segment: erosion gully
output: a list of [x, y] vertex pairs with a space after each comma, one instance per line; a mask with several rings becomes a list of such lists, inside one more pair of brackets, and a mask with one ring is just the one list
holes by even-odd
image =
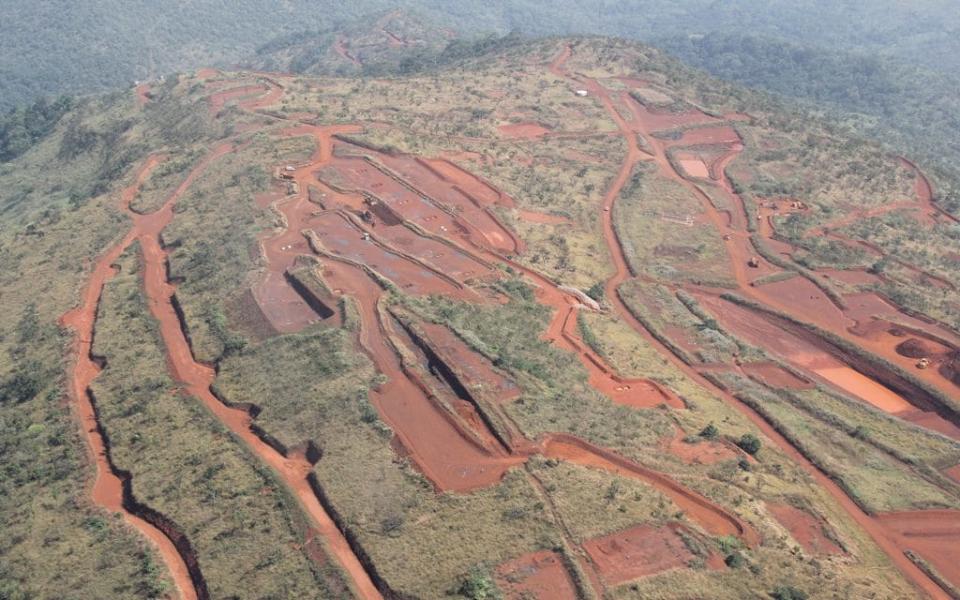
[[[732, 227], [738, 223], [745, 225], [747, 219], [742, 215], [732, 215], [725, 220], [703, 191], [675, 170], [668, 157], [664, 143], [651, 134], [653, 129], [645, 121], [644, 111], [629, 94], [623, 93], [620, 100], [631, 113], [631, 121], [627, 122], [616, 108], [610, 92], [597, 80], [568, 72], [564, 65], [572, 54], [572, 47], [566, 46], [549, 67], [553, 74], [567, 79], [595, 95], [607, 110], [627, 142], [628, 150], [620, 171], [605, 195], [601, 220], [604, 233], [616, 270], [606, 285], [606, 296], [618, 314], [673, 363], [693, 379], [738, 409], [813, 477], [886, 554], [899, 571], [921, 591], [932, 598], [949, 599], [950, 595], [903, 553], [912, 547], [920, 551], [956, 543], [955, 531], [933, 533], [936, 542], [918, 545], [916, 539], [925, 540], [927, 536], [917, 524], [945, 518], [956, 520], [956, 511], [943, 511], [937, 516], [928, 511], [914, 511], [907, 514], [916, 516], [912, 519], [901, 516], [868, 515], [832, 480], [809, 461], [805, 456], [762, 417], [727, 391], [717, 386], [674, 354], [670, 349], [656, 339], [633, 315], [618, 294], [619, 286], [632, 276], [612, 222], [612, 206], [639, 161], [654, 161], [661, 174], [683, 185], [700, 199], [716, 228], [727, 235], [725, 239], [731, 267], [741, 294], [791, 315], [792, 308], [781, 301], [771, 298], [751, 286], [745, 264], [752, 255], [748, 232]], [[739, 141], [733, 145], [716, 170], [725, 189], [733, 196], [732, 188], [722, 170], [743, 148]], [[917, 189], [921, 202], [929, 202], [931, 196], [928, 182], [917, 169], [918, 178]], [[956, 575], [954, 565], [948, 561], [937, 560], [937, 565], [949, 578]], [[642, 135], [651, 151], [646, 153], [637, 145], [637, 135]], [[854, 343], [863, 342], [843, 332], [843, 336]]]

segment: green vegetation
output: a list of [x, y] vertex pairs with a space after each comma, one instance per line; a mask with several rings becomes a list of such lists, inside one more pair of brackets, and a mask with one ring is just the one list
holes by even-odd
[[933, 63], [920, 67], [910, 61], [919, 57], [887, 57], [872, 51], [842, 51], [809, 45], [809, 38], [794, 40], [753, 35], [745, 31], [729, 33], [717, 31], [704, 36], [689, 36], [660, 39], [656, 43], [688, 63], [701, 67], [718, 77], [780, 94], [791, 99], [801, 99], [820, 109], [831, 108], [837, 121], [845, 122], [862, 136], [883, 139], [903, 152], [906, 148], [932, 162], [948, 164], [960, 157], [960, 128], [953, 117], [960, 108], [955, 91], [960, 84], [953, 70]]
[[632, 272], [674, 282], [687, 281], [722, 287], [732, 287], [733, 283], [719, 231], [708, 222], [697, 222], [704, 211], [700, 200], [680, 184], [661, 176], [653, 165], [639, 164], [614, 207], [614, 224], [626, 258]]
[[755, 435], [748, 433], [741, 435], [741, 438], [737, 441], [737, 445], [747, 453], [755, 456], [759, 451], [762, 445], [760, 440]]
[[[284, 124], [254, 134], [245, 127], [267, 121], [229, 108], [212, 120], [196, 77], [168, 78], [142, 110], [129, 94], [84, 100], [8, 167], [0, 167], [0, 286], [13, 309], [0, 316], [0, 448], [4, 453], [0, 500], [4, 531], [0, 590], [43, 597], [132, 597], [153, 594], [169, 585], [147, 547], [118, 521], [90, 508], [83, 483], [88, 474], [74, 426], [61, 404], [64, 339], [55, 322], [76, 300], [88, 261], [125, 233], [128, 222], [116, 209], [118, 194], [150, 152], [169, 157], [137, 202], [154, 209], [218, 141], [233, 135], [235, 151], [213, 161], [181, 199], [164, 237], [194, 350], [199, 358], [219, 363], [216, 390], [225, 401], [259, 407], [254, 427], [277, 446], [316, 458], [313, 475], [328, 507], [385, 582], [400, 596], [495, 595], [490, 574], [505, 560], [546, 548], [570, 557], [568, 543], [639, 524], [683, 519], [658, 491], [633, 479], [537, 457], [488, 488], [464, 494], [439, 493], [399, 454], [368, 396], [382, 382], [357, 345], [357, 313], [344, 301], [345, 328], [318, 325], [293, 335], [253, 334], [240, 304], [261, 273], [256, 241], [276, 223], [254, 200], [270, 188], [269, 169], [314, 152], [310, 139], [274, 136]], [[637, 410], [613, 403], [588, 385], [586, 370], [574, 356], [541, 339], [552, 313], [538, 304], [529, 282], [507, 276], [495, 286], [507, 303], [463, 303], [444, 298], [409, 298], [392, 289], [383, 302], [446, 326], [516, 381], [522, 396], [498, 408], [532, 441], [549, 432], [569, 432], [667, 474], [746, 519], [766, 541], [750, 551], [710, 539], [736, 569], [710, 571], [702, 563], [610, 589], [612, 598], [746, 597], [789, 581], [799, 589], [843, 589], [850, 595], [909, 596], [909, 591], [878, 550], [824, 492], [737, 411], [663, 356], [660, 350], [611, 313], [580, 312], [582, 336], [624, 377], [648, 377], [678, 393], [689, 408]], [[567, 217], [569, 223], [530, 223], [510, 209], [496, 208], [530, 244], [520, 259], [559, 281], [596, 293], [611, 271], [596, 215], [600, 196], [616, 170], [624, 147], [596, 98], [580, 98], [544, 67], [563, 42], [552, 40], [490, 49], [414, 76], [355, 80], [290, 78], [277, 114], [309, 112], [321, 122], [380, 122], [357, 139], [430, 157], [447, 156], [506, 190], [522, 208]], [[215, 595], [336, 596], [339, 579], [306, 557], [298, 512], [284, 490], [217, 421], [171, 381], [139, 285], [136, 261], [128, 255], [104, 297], [95, 345], [109, 360], [95, 387], [117, 463], [132, 472], [136, 497], [168, 516], [188, 534]], [[905, 172], [875, 179], [883, 153], [834, 133], [795, 171], [787, 157], [826, 127], [792, 112], [778, 113], [776, 103], [678, 67], [655, 51], [621, 41], [579, 40], [571, 69], [599, 75], [638, 73], [712, 111], [749, 110], [756, 120], [743, 126], [748, 149], [765, 140], [766, 158], [745, 154], [730, 169], [757, 175], [755, 192], [793, 188], [814, 197], [816, 209], [840, 218], [867, 194], [909, 193], [913, 183]], [[725, 382], [753, 401], [873, 510], [956, 505], [956, 490], [933, 472], [957, 450], [948, 442], [814, 389], [787, 396], [739, 379]], [[691, 364], [752, 356], [693, 300], [670, 289], [671, 282], [723, 279], [707, 228], [649, 231], [642, 208], [700, 207], [699, 202], [641, 172], [630, 215], [637, 269], [662, 261], [647, 273], [663, 282], [620, 291], [666, 341], [682, 331]], [[797, 553], [763, 505], [797, 497], [830, 522], [857, 560], [818, 560]], [[756, 452], [756, 458], [690, 465], [664, 446], [738, 439]], [[502, 137], [499, 125], [528, 121], [577, 134], [531, 141]], [[655, 252], [675, 243], [698, 254], [692, 261]], [[50, 575], [37, 567], [46, 560], [71, 570]], [[828, 183], [806, 183], [805, 178], [823, 166]]]
[[51, 103], [44, 98], [36, 100], [33, 104], [15, 109], [0, 117], [0, 163], [7, 162], [12, 160], [25, 152], [37, 142], [49, 134], [64, 114], [72, 108], [74, 102], [70, 97], [63, 96]]
[[301, 548], [308, 533], [293, 497], [197, 399], [180, 389], [168, 378], [161, 338], [141, 290], [136, 245], [119, 261], [122, 273], [106, 285], [99, 311], [93, 353], [106, 358], [108, 365], [92, 385], [101, 422], [110, 440], [113, 463], [132, 475], [133, 492], [137, 499], [172, 520], [190, 540], [212, 597], [331, 597], [343, 584], [329, 565], [314, 564]]

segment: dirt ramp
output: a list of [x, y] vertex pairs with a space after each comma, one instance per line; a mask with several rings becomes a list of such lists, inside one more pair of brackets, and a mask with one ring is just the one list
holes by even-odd
[[693, 491], [688, 489], [665, 475], [572, 436], [564, 434], [553, 434], [543, 442], [543, 454], [549, 458], [556, 458], [584, 466], [597, 468], [641, 481], [650, 485], [669, 496], [689, 517], [712, 535], [733, 535], [741, 538], [748, 546], [753, 546], [760, 542], [759, 535], [748, 525], [732, 514]]

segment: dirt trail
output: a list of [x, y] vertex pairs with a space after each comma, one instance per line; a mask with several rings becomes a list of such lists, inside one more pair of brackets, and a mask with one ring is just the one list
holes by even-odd
[[338, 37], [334, 44], [333, 48], [336, 53], [349, 62], [356, 66], [361, 67], [362, 65], [361, 61], [351, 53], [346, 44], [346, 40], [341, 37]]
[[[70, 389], [74, 411], [82, 426], [82, 431], [95, 465], [95, 476], [91, 492], [93, 502], [111, 513], [121, 513], [125, 521], [150, 541], [157, 550], [171, 575], [180, 597], [189, 600], [206, 597], [197, 590], [202, 588], [202, 579], [197, 586], [192, 578], [199, 577], [199, 569], [192, 575], [185, 558], [168, 535], [155, 525], [130, 510], [125, 501], [124, 481], [111, 462], [107, 445], [90, 393], [90, 385], [100, 372], [101, 367], [91, 354], [99, 301], [105, 285], [115, 274], [113, 265], [136, 238], [136, 231], [130, 231], [120, 242], [105, 252], [94, 265], [82, 294], [80, 305], [61, 317], [61, 324], [73, 330], [75, 337], [72, 353], [75, 358], [70, 374]], [[122, 204], [128, 204], [150, 173], [162, 161], [152, 155], [141, 168], [134, 183], [122, 192]]]
[[[628, 145], [628, 150], [619, 173], [610, 185], [604, 197], [600, 214], [603, 231], [616, 272], [606, 283], [606, 297], [618, 314], [662, 354], [694, 380], [738, 409], [784, 452], [804, 468], [870, 536], [906, 578], [932, 598], [948, 600], [948, 596], [938, 585], [903, 554], [896, 534], [865, 513], [839, 487], [814, 465], [757, 413], [728, 393], [714, 385], [694, 369], [675, 356], [671, 350], [653, 337], [650, 333], [632, 314], [618, 295], [618, 287], [630, 277], [630, 271], [612, 223], [612, 207], [629, 177], [637, 161], [645, 159], [637, 149], [636, 138], [637, 132], [625, 121], [613, 105], [608, 93], [597, 81], [568, 75], [562, 66], [572, 53], [572, 49], [567, 45], [549, 67], [550, 71], [559, 76], [568, 77], [597, 96], [619, 128]], [[664, 154], [661, 142], [652, 136], [646, 135], [647, 142], [654, 148], [658, 165], [667, 173], [672, 173], [674, 179], [685, 185], [691, 185], [671, 168]], [[737, 260], [737, 254], [728, 246], [738, 283], [749, 289], [742, 262]], [[739, 232], [739, 242], [745, 247], [746, 235]], [[717, 226], [722, 229], [724, 224], [717, 221]]]
[[[160, 233], [172, 221], [174, 204], [214, 160], [234, 150], [233, 143], [225, 142], [216, 147], [194, 169], [156, 212], [142, 216], [129, 210], [129, 204], [135, 194], [135, 189], [124, 194], [120, 204], [133, 221], [133, 227], [122, 243], [109, 251], [101, 261], [91, 280], [84, 304], [88, 319], [92, 318], [93, 297], [98, 296], [110, 265], [134, 239], [140, 243], [144, 262], [143, 281], [150, 311], [158, 321], [171, 375], [199, 400], [261, 460], [272, 468], [293, 493], [324, 543], [325, 548], [337, 559], [350, 579], [352, 588], [361, 598], [380, 599], [380, 594], [344, 537], [324, 509], [306, 477], [312, 472], [312, 465], [302, 456], [285, 457], [253, 432], [250, 415], [245, 410], [228, 407], [217, 399], [209, 389], [215, 375], [211, 368], [195, 361], [181, 322], [171, 302], [175, 289], [167, 279], [167, 254], [160, 242]], [[177, 577], [183, 569], [174, 560], [168, 559], [172, 573]], [[75, 322], [84, 323], [82, 316], [67, 315], [63, 321], [68, 324]], [[90, 372], [88, 367], [79, 371], [80, 377], [78, 384], [84, 384]], [[89, 345], [91, 336], [80, 333], [82, 342]], [[261, 105], [265, 99], [258, 98], [251, 101], [250, 105]], [[141, 182], [147, 174], [145, 169], [138, 178]], [[182, 579], [177, 584], [185, 590]], [[268, 89], [266, 97], [274, 95]]]

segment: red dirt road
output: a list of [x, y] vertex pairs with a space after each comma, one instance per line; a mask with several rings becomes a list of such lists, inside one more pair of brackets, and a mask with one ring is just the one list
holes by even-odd
[[[618, 295], [618, 287], [631, 276], [612, 222], [611, 208], [630, 175], [636, 162], [646, 158], [636, 145], [636, 134], [641, 133], [656, 152], [658, 165], [667, 174], [672, 173], [674, 179], [685, 184], [689, 184], [670, 167], [656, 139], [649, 135], [649, 131], [636, 132], [616, 110], [606, 90], [597, 81], [566, 74], [563, 65], [573, 51], [568, 45], [549, 66], [551, 72], [561, 77], [567, 77], [599, 98], [620, 130], [628, 144], [628, 151], [620, 171], [607, 190], [600, 212], [601, 223], [616, 272], [606, 283], [606, 297], [620, 316], [642, 335], [656, 348], [695, 381], [724, 399], [743, 413], [770, 439], [815, 478], [818, 483], [828, 491], [835, 500], [870, 536], [905, 577], [930, 597], [947, 600], [947, 594], [927, 575], [903, 555], [895, 534], [878, 521], [865, 513], [831, 480], [753, 410], [711, 383], [698, 372], [684, 363], [664, 345], [653, 337], [633, 316]], [[743, 261], [738, 260], [745, 254], [733, 252], [728, 245], [740, 288], [749, 288]], [[746, 249], [745, 235], [740, 233], [738, 238], [730, 237]], [[718, 218], [717, 227], [724, 227]], [[704, 198], [706, 204], [711, 206], [708, 198]]]
[[[321, 505], [307, 479], [313, 468], [305, 458], [297, 456], [284, 457], [251, 430], [251, 418], [246, 411], [228, 407], [214, 397], [210, 389], [214, 376], [213, 370], [195, 361], [172, 302], [174, 287], [167, 281], [166, 254], [160, 243], [160, 234], [173, 218], [173, 208], [177, 200], [215, 159], [233, 150], [233, 144], [228, 142], [218, 146], [191, 172], [160, 209], [146, 216], [129, 212], [129, 202], [135, 196], [136, 189], [124, 193], [121, 206], [133, 220], [133, 227], [122, 242], [107, 252], [99, 262], [88, 285], [81, 311], [64, 316], [65, 325], [77, 324], [80, 341], [78, 364], [83, 366], [74, 373], [75, 399], [82, 410], [90, 410], [83, 406], [84, 394], [77, 395], [78, 391], [85, 390], [91, 376], [90, 365], [82, 362], [84, 343], [89, 348], [97, 298], [110, 271], [110, 264], [135, 240], [140, 243], [144, 262], [143, 281], [150, 311], [158, 321], [171, 375], [199, 400], [261, 460], [272, 468], [293, 493], [324, 543], [324, 548], [337, 559], [350, 579], [350, 584], [355, 593], [364, 598], [377, 599], [381, 596], [344, 537]], [[185, 597], [196, 598], [195, 588], [183, 579], [182, 562], [165, 550], [163, 556]], [[138, 178], [141, 183], [148, 173], [144, 168]], [[98, 442], [88, 436], [94, 449]], [[259, 104], [263, 98], [253, 100], [250, 104]], [[147, 537], [156, 537], [146, 528]], [[155, 158], [147, 166], [156, 166]]]
[[[95, 466], [95, 474], [91, 494], [94, 503], [109, 512], [122, 514], [125, 521], [149, 540], [156, 549], [171, 575], [179, 596], [186, 600], [196, 600], [199, 596], [185, 559], [168, 536], [157, 527], [129, 511], [124, 506], [123, 482], [110, 462], [108, 449], [89, 392], [90, 385], [101, 369], [91, 356], [97, 308], [104, 286], [115, 274], [113, 265], [137, 236], [132, 230], [118, 243], [101, 256], [94, 265], [82, 294], [79, 306], [61, 317], [61, 324], [73, 330], [75, 337], [72, 352], [75, 361], [70, 373], [70, 389], [73, 409], [79, 421]], [[161, 161], [152, 155], [141, 168], [134, 183], [122, 192], [124, 206], [129, 203], [151, 172]]]

